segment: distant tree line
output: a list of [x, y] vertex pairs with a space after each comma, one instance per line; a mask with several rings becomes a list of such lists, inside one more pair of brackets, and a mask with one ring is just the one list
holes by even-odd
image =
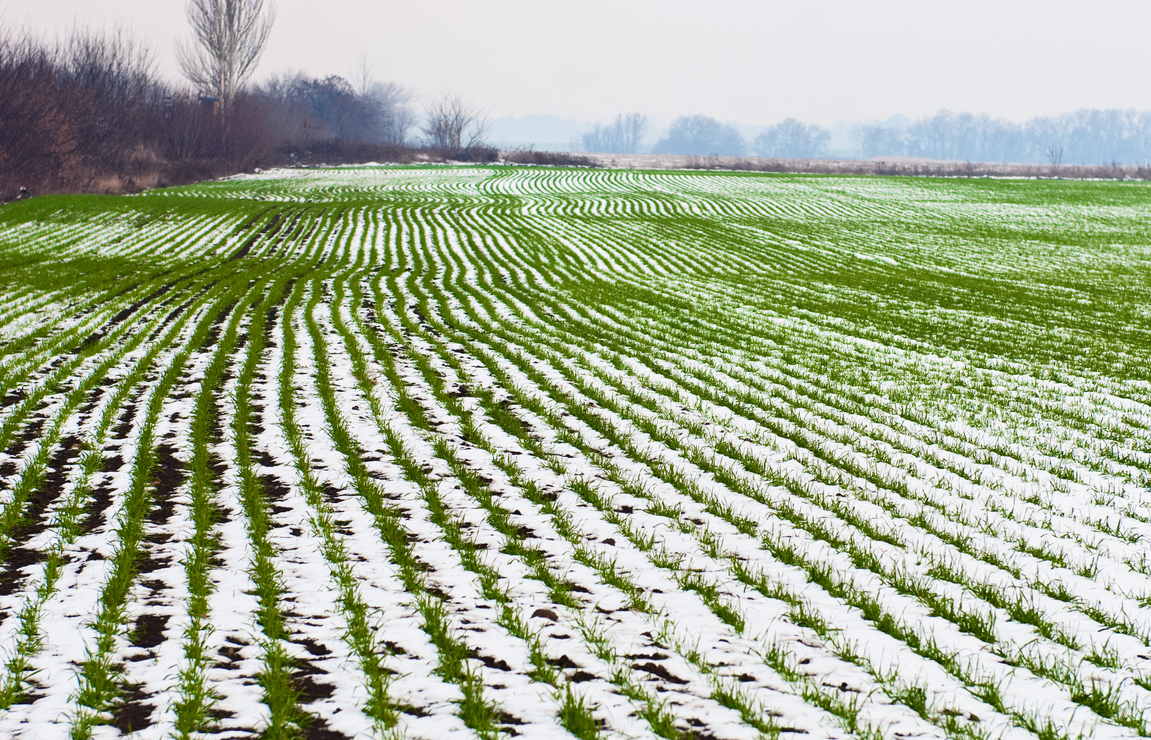
[[745, 143], [740, 133], [732, 126], [703, 115], [680, 116], [673, 121], [665, 135], [656, 143], [652, 150], [655, 154], [722, 155], [738, 155], [744, 153]]
[[764, 130], [749, 144], [734, 126], [703, 115], [680, 116], [672, 122], [666, 133], [652, 148], [652, 152], [658, 154], [679, 154], [697, 156], [744, 156], [750, 151], [757, 156], [785, 158], [814, 158], [822, 155], [830, 139], [830, 133], [816, 124], [807, 124], [791, 118]]
[[358, 91], [348, 80], [336, 75], [318, 79], [297, 73], [290, 75], [274, 76], [239, 98], [258, 103], [267, 119], [268, 133], [281, 149], [304, 150], [337, 142], [371, 143], [402, 147], [411, 142], [416, 125], [413, 93], [394, 83], [371, 82]]
[[[858, 125], [851, 133], [857, 156], [864, 158], [905, 155], [941, 160], [999, 163], [1082, 164], [1088, 165], [1143, 164], [1151, 154], [1151, 112], [1084, 109], [1058, 116], [1038, 117], [1021, 124], [1000, 119], [944, 110], [901, 127], [886, 124]], [[752, 154], [760, 157], [810, 159], [827, 156], [831, 135], [826, 128], [791, 118], [767, 128], [748, 143], [735, 127], [706, 116], [694, 115], [675, 118], [664, 135], [650, 149], [651, 153], [735, 157]], [[620, 139], [610, 133], [619, 130], [622, 116], [609, 126], [597, 126], [582, 138], [586, 152], [640, 152], [642, 144], [631, 140], [626, 148], [611, 148], [606, 142]]]
[[811, 159], [822, 156], [831, 138], [827, 130], [815, 124], [803, 123], [791, 117], [779, 124], [772, 126], [757, 136], [753, 143], [753, 149], [756, 154], [763, 157]]
[[1036, 117], [1024, 123], [1017, 123], [987, 116], [943, 110], [932, 116], [919, 119], [903, 130], [881, 125], [860, 126], [852, 134], [861, 156], [910, 155], [942, 160], [1063, 164], [1142, 164], [1151, 154], [1151, 111], [1082, 109], [1056, 116]]
[[583, 149], [588, 152], [621, 154], [626, 153], [635, 153], [639, 151], [648, 127], [647, 116], [637, 113], [619, 114], [611, 124], [594, 126], [592, 130], [582, 135]]

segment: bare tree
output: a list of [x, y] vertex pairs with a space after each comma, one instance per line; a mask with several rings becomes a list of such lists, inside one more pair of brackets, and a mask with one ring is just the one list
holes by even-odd
[[425, 106], [426, 121], [423, 130], [429, 146], [439, 150], [449, 157], [457, 157], [471, 149], [483, 146], [488, 126], [486, 113], [475, 105], [452, 93], [446, 93]]
[[880, 124], [856, 126], [852, 131], [851, 137], [856, 146], [858, 156], [869, 158], [884, 155], [901, 155], [904, 149], [903, 134], [896, 128]]
[[1051, 165], [1056, 166], [1060, 165], [1062, 161], [1064, 153], [1064, 147], [1062, 143], [1057, 141], [1053, 141], [1047, 145], [1045, 152], [1047, 158]]
[[585, 151], [608, 153], [634, 153], [638, 151], [648, 126], [647, 116], [639, 113], [618, 114], [613, 123], [606, 125], [596, 125], [593, 129], [582, 136], [582, 144]]
[[369, 92], [375, 83], [374, 74], [374, 70], [366, 53], [361, 55], [354, 70], [352, 82], [357, 92], [360, 96], [367, 96]]
[[353, 74], [352, 82], [357, 94], [372, 110], [376, 132], [371, 138], [375, 141], [396, 146], [403, 146], [408, 139], [411, 129], [415, 127], [416, 119], [413, 108], [416, 98], [415, 94], [407, 88], [394, 82], [381, 82], [376, 80], [373, 67], [366, 53], [359, 58]]
[[692, 116], [680, 116], [673, 121], [664, 137], [657, 142], [653, 148], [653, 153], [682, 154], [700, 156], [712, 155], [729, 156], [743, 156], [746, 144], [736, 128], [728, 124], [723, 124], [712, 118], [702, 115]]
[[625, 152], [630, 153], [638, 152], [648, 128], [648, 120], [646, 115], [638, 113], [632, 113], [622, 116], [623, 132], [623, 144]]
[[182, 45], [178, 48], [178, 59], [184, 75], [194, 84], [216, 96], [223, 104], [225, 111], [229, 108], [237, 92], [247, 81], [253, 73], [266, 45], [274, 19], [274, 8], [270, 6], [265, 13], [264, 0], [188, 0], [187, 16], [195, 38], [194, 46]]
[[380, 140], [384, 143], [396, 146], [403, 146], [408, 142], [412, 129], [416, 127], [415, 94], [410, 89], [393, 82], [373, 82], [366, 95], [376, 109], [380, 134]]
[[793, 118], [788, 119], [765, 130], [754, 140], [753, 147], [757, 155], [765, 157], [810, 159], [818, 156], [830, 140], [830, 132], [816, 124], [805, 124]]

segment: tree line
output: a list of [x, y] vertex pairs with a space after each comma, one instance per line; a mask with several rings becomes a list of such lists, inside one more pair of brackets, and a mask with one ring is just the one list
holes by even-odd
[[858, 127], [852, 134], [861, 155], [867, 157], [902, 154], [936, 159], [981, 162], [1004, 162], [1101, 165], [1106, 164], [1143, 164], [1151, 154], [1151, 111], [1082, 109], [1061, 115], [1036, 117], [1022, 124], [988, 116], [942, 110], [933, 116], [921, 118], [902, 130], [892, 127], [877, 125]]
[[[169, 83], [158, 76], [154, 56], [146, 44], [127, 32], [77, 30], [64, 39], [47, 43], [31, 34], [0, 30], [0, 203], [26, 191], [126, 191], [204, 179], [260, 167], [319, 162], [409, 161], [415, 158], [495, 162], [500, 153], [486, 143], [486, 117], [482, 109], [459, 96], [446, 93], [419, 106], [415, 93], [399, 84], [375, 81], [365, 60], [353, 81], [340, 76], [278, 75], [253, 86], [250, 82], [272, 29], [274, 15], [262, 0], [189, 0], [186, 9], [193, 40], [176, 51], [187, 86]], [[857, 126], [851, 134], [858, 157], [908, 155], [940, 160], [1064, 164], [1143, 164], [1151, 153], [1151, 111], [1086, 110], [1019, 123], [944, 110], [902, 126], [878, 124]], [[749, 142], [734, 126], [703, 115], [677, 117], [649, 150], [659, 154], [810, 159], [826, 156], [832, 136], [826, 128], [791, 118], [764, 129]], [[628, 153], [642, 151], [651, 128], [646, 115], [632, 112], [590, 129], [581, 139], [587, 152]], [[504, 161], [579, 165], [587, 159], [528, 150], [504, 154]]]
[[122, 192], [200, 180], [255, 168], [313, 162], [407, 161], [417, 156], [434, 159], [496, 160], [498, 152], [485, 144], [484, 111], [458, 96], [447, 94], [426, 102], [419, 111], [416, 94], [399, 84], [375, 81], [366, 62], [354, 82], [337, 75], [315, 77], [298, 73], [274, 76], [257, 85], [248, 84], [271, 27], [271, 17], [257, 0], [192, 0], [187, 7], [195, 41], [179, 49], [179, 61], [190, 86], [168, 83], [157, 74], [155, 56], [146, 44], [128, 32], [77, 30], [63, 40], [44, 41], [31, 34], [0, 30], [0, 201], [45, 191]]
[[[1022, 124], [988, 116], [944, 110], [901, 126], [878, 124], [856, 126], [851, 134], [856, 157], [910, 156], [941, 160], [998, 163], [1080, 164], [1091, 165], [1129, 164], [1142, 165], [1151, 154], [1151, 111], [1083, 109], [1057, 116], [1036, 117]], [[832, 133], [824, 127], [792, 118], [766, 128], [749, 142], [733, 126], [703, 115], [678, 116], [648, 151], [658, 154], [737, 157], [751, 155], [770, 158], [814, 159], [827, 156]], [[618, 116], [613, 124], [596, 126], [582, 138], [584, 151], [606, 153], [634, 153], [642, 151], [647, 119], [639, 113]], [[639, 135], [624, 135], [625, 130]]]
[[[675, 118], [665, 133], [650, 149], [651, 153], [702, 156], [742, 156], [748, 153], [748, 143], [735, 127], [704, 115], [692, 115]], [[750, 148], [756, 155], [770, 157], [810, 158], [819, 156], [830, 139], [830, 134], [818, 126], [790, 119], [768, 129], [753, 141]], [[644, 147], [644, 138], [649, 130], [649, 122], [645, 115], [639, 113], [619, 114], [611, 124], [597, 125], [583, 135], [581, 142], [583, 149], [588, 152], [616, 154], [641, 152]]]

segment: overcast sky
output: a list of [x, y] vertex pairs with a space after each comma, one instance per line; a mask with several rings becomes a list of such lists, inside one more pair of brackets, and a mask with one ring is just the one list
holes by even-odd
[[[277, 23], [257, 77], [289, 69], [350, 76], [365, 53], [379, 78], [406, 84], [425, 96], [451, 88], [487, 106], [492, 116], [546, 113], [586, 120], [605, 119], [620, 111], [642, 111], [660, 120], [694, 112], [749, 124], [769, 124], [790, 116], [825, 124], [843, 120], [884, 119], [898, 112], [914, 118], [944, 107], [1017, 119], [1087, 107], [1151, 108], [1151, 58], [1146, 51], [1151, 32], [1151, 0], [566, 0], [419, 0], [405, 3], [356, 0], [277, 0]], [[185, 31], [183, 0], [0, 0], [0, 20], [53, 35], [78, 23], [99, 26], [126, 24], [151, 43], [163, 71], [175, 79], [174, 44]]]

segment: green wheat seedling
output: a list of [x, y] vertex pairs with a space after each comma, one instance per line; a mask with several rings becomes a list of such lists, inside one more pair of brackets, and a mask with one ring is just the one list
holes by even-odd
[[[327, 721], [382, 737], [419, 736], [447, 721], [481, 738], [531, 732], [501, 707], [505, 678], [540, 695], [537, 716], [579, 739], [641, 731], [669, 738], [724, 734], [712, 723], [737, 722], [750, 737], [917, 734], [983, 740], [1004, 729], [1046, 739], [1146, 733], [1148, 626], [1151, 442], [1145, 188], [1143, 183], [810, 176], [741, 172], [420, 165], [296, 169], [119, 197], [42, 195], [0, 208], [0, 589], [8, 600], [0, 674], [0, 728], [39, 729], [62, 718], [75, 738], [141, 730], [176, 738], [248, 730], [283, 739], [325, 732]], [[649, 650], [672, 654], [690, 677], [657, 680], [612, 640], [617, 618]], [[329, 617], [344, 660], [328, 682], [309, 679], [333, 658], [307, 636]], [[514, 678], [487, 664], [486, 634], [514, 645]], [[234, 610], [217, 590], [237, 562], [251, 591]], [[331, 616], [296, 614], [315, 588], [331, 590]], [[577, 644], [591, 665], [576, 669], [557, 659]], [[219, 637], [239, 632], [257, 638], [242, 654]], [[628, 709], [627, 719], [595, 703], [608, 695]], [[851, 681], [828, 681], [815, 667], [837, 666]], [[465, 582], [474, 605], [444, 586]], [[292, 508], [278, 505], [279, 485], [289, 486]], [[417, 651], [395, 636], [416, 628]]]
[[[608, 502], [602, 498], [586, 480], [577, 480], [573, 482], [573, 490], [581, 491], [583, 496], [608, 516], [609, 520], [618, 526], [641, 551], [650, 551], [655, 541], [647, 539], [631, 528], [624, 519], [615, 514]], [[627, 585], [627, 579], [621, 579], [613, 572], [608, 572], [600, 563], [599, 568], [604, 581], [626, 592], [634, 593], [634, 587]], [[609, 659], [612, 654], [603, 648], [602, 641], [594, 630], [585, 630], [585, 638], [597, 646], [596, 651], [601, 659]], [[698, 653], [680, 648], [680, 652], [707, 675], [713, 669], [706, 664]], [[524, 444], [533, 445], [520, 425], [507, 423], [508, 431], [522, 435]], [[830, 710], [845, 709], [838, 701], [828, 701], [821, 705]], [[661, 635], [671, 633], [670, 622], [664, 621], [661, 626]], [[496, 405], [490, 411], [494, 419], [502, 416], [497, 410], [503, 407]], [[646, 610], [645, 602], [637, 603], [633, 595], [633, 606], [641, 610]], [[665, 722], [662, 714], [657, 712], [653, 716], [657, 722]], [[720, 618], [740, 619], [723, 613], [721, 604]], [[617, 673], [612, 681], [622, 680], [623, 673]], [[812, 690], [812, 686], [805, 686], [804, 690], [808, 692]], [[512, 474], [514, 480], [517, 476], [513, 470], [509, 470]], [[856, 716], [853, 709], [850, 717]], [[614, 572], [614, 563], [610, 567]], [[849, 724], [854, 720], [846, 720]]]

